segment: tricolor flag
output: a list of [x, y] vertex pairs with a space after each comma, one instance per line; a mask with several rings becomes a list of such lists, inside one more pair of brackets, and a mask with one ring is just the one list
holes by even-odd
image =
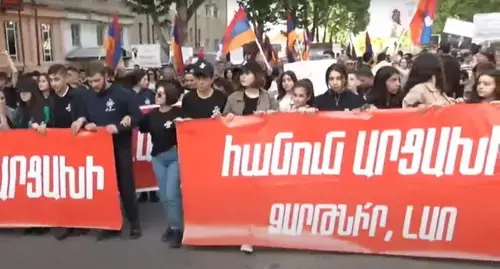
[[428, 45], [431, 43], [432, 29], [433, 22], [437, 6], [437, 0], [419, 0], [416, 11], [410, 23], [410, 28], [411, 38], [414, 45]]
[[115, 14], [111, 23], [109, 24], [107, 36], [105, 38], [104, 42], [104, 46], [106, 53], [106, 65], [110, 67], [114, 70], [117, 66], [121, 59], [123, 55], [122, 48], [122, 42], [120, 34], [120, 27], [118, 14]]
[[176, 15], [174, 20], [174, 24], [172, 30], [172, 49], [173, 55], [172, 55], [175, 68], [178, 74], [183, 74], [184, 72], [184, 65], [182, 51], [182, 43], [180, 30], [179, 25], [178, 16]]

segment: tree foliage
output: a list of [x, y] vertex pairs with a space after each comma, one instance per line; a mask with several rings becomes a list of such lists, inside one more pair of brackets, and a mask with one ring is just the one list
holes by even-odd
[[365, 29], [369, 21], [369, 12], [368, 12], [370, 1], [364, 0], [288, 0], [276, 2], [270, 5], [270, 2], [265, 0], [241, 0], [240, 2], [245, 8], [254, 25], [260, 26], [259, 29], [264, 30], [268, 30], [263, 26], [266, 22], [271, 25], [282, 22], [286, 19], [286, 12], [290, 11], [297, 28], [307, 29], [315, 41], [327, 41], [318, 39], [321, 33], [319, 33], [320, 29], [324, 29], [322, 35], [330, 37], [328, 41], [337, 40], [341, 37], [346, 37], [350, 32], [357, 33]]
[[241, 6], [243, 6], [247, 13], [249, 19], [256, 29], [260, 30], [260, 34], [261, 32], [269, 30], [266, 26], [266, 23], [273, 24], [277, 23], [278, 19], [276, 12], [278, 12], [278, 5], [270, 5], [270, 0], [241, 0], [237, 2]]
[[446, 21], [446, 19], [450, 17], [472, 22], [474, 14], [483, 13], [500, 12], [500, 0], [483, 0], [479, 1], [475, 0], [439, 0], [436, 15], [434, 22], [433, 27], [434, 32], [440, 33], [443, 29]]
[[172, 23], [169, 19], [171, 5], [175, 3], [176, 5], [176, 10], [179, 20], [179, 26], [182, 40], [185, 40], [187, 29], [187, 24], [196, 11], [206, 0], [192, 0], [190, 5], [187, 0], [122, 0], [127, 7], [129, 7], [131, 11], [137, 14], [146, 15], [151, 17], [153, 24], [161, 45], [166, 51], [168, 48], [167, 44], [169, 39], [169, 33], [166, 32], [166, 26], [168, 26]]

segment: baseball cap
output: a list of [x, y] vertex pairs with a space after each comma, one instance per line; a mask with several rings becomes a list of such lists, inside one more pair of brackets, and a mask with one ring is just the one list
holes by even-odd
[[214, 73], [214, 68], [212, 64], [207, 61], [203, 59], [199, 59], [196, 63], [192, 64], [192, 68], [190, 71], [190, 73], [194, 74], [196, 76], [202, 76], [209, 77], [213, 77]]
[[257, 74], [262, 73], [264, 72], [260, 64], [254, 60], [250, 60], [243, 62], [243, 64], [241, 66], [241, 70], [244, 72], [252, 72], [250, 73]]

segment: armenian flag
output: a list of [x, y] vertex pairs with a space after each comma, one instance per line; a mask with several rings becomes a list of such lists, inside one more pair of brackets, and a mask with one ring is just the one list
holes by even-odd
[[410, 28], [409, 26], [412, 41], [414, 45], [428, 45], [431, 43], [432, 27], [435, 16], [437, 5], [437, 0], [419, 0], [416, 11], [410, 23]]
[[304, 47], [302, 53], [302, 60], [309, 60], [309, 53], [311, 46], [312, 43], [308, 33], [307, 29], [304, 29], [303, 34], [303, 39]]
[[373, 49], [370, 36], [369, 35], [368, 31], [366, 31], [365, 38], [365, 54], [367, 54], [371, 56], [373, 59]]
[[106, 53], [106, 64], [113, 69], [115, 69], [120, 61], [123, 55], [122, 48], [122, 42], [120, 34], [120, 27], [118, 14], [114, 14], [112, 22], [109, 24], [107, 36], [104, 41], [104, 46]]
[[256, 35], [252, 29], [246, 13], [244, 9], [241, 7], [235, 14], [231, 22], [226, 29], [223, 38], [222, 54], [224, 55], [249, 43], [256, 41]]
[[296, 55], [295, 44], [298, 38], [298, 37], [295, 31], [295, 24], [293, 20], [292, 15], [290, 10], [287, 10], [286, 14], [287, 14], [286, 20], [287, 24], [286, 37], [287, 37], [286, 54], [287, 54], [288, 62], [293, 62], [295, 61], [294, 56]]
[[172, 40], [171, 44], [172, 48], [172, 55], [174, 66], [178, 74], [183, 74], [184, 72], [184, 65], [182, 51], [182, 43], [180, 30], [179, 25], [178, 16], [176, 15], [174, 20], [174, 24], [172, 30]]

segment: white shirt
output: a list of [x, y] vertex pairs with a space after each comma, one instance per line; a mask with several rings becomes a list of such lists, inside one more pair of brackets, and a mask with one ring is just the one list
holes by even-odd
[[279, 102], [279, 108], [281, 112], [288, 112], [292, 109], [293, 105], [293, 99], [291, 95], [289, 94], [285, 94], [285, 95]]
[[388, 66], [392, 66], [390, 62], [383, 60], [385, 61], [382, 61], [378, 63], [372, 68], [372, 72], [374, 76], [375, 76], [378, 70], [383, 67]]

